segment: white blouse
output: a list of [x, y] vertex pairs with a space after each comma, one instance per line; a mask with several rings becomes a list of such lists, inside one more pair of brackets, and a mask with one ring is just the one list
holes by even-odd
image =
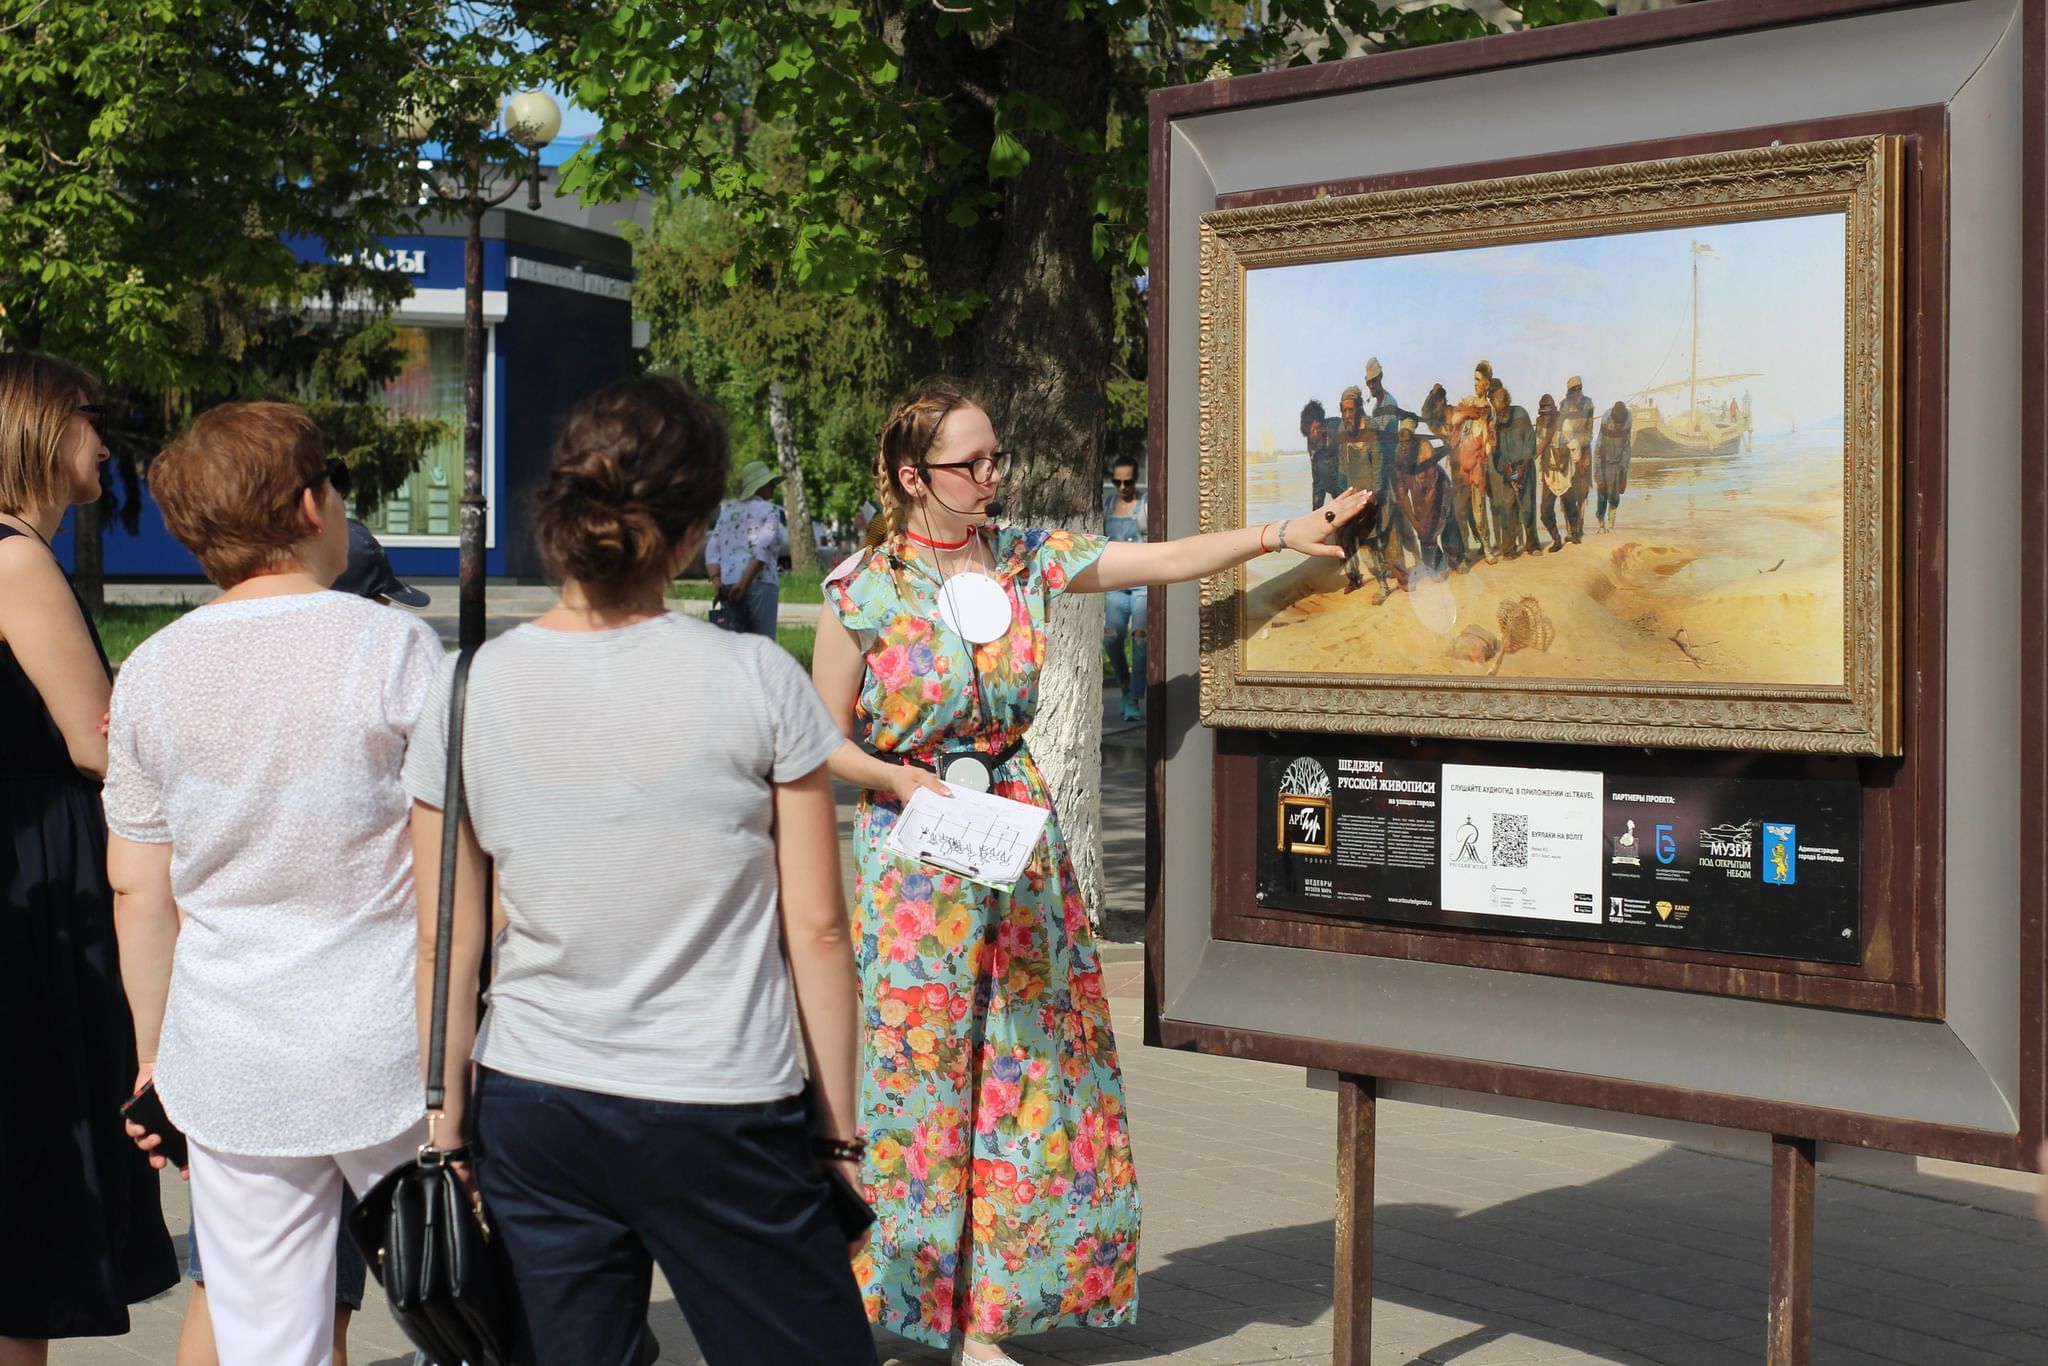
[[217, 1152], [265, 1156], [318, 1156], [372, 1146], [405, 1132], [424, 1112], [414, 999], [417, 915], [401, 762], [444, 651], [432, 629], [405, 612], [350, 595], [326, 592], [207, 604], [149, 638], [123, 665], [113, 692], [105, 804], [110, 832], [131, 841], [172, 844], [171, 886], [183, 916], [155, 1076], [166, 1112], [191, 1139]]

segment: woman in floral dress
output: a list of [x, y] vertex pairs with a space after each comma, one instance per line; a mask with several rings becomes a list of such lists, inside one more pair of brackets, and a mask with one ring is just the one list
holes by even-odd
[[1056, 815], [1013, 888], [997, 891], [884, 848], [902, 805], [921, 785], [947, 791], [937, 776], [1050, 809], [1049, 790], [1023, 742], [1036, 706], [1048, 610], [1060, 595], [1193, 579], [1282, 547], [1341, 558], [1330, 537], [1369, 504], [1358, 490], [1301, 519], [1159, 543], [1116, 543], [1065, 531], [998, 529], [987, 520], [1008, 461], [982, 408], [958, 386], [940, 381], [916, 391], [893, 410], [878, 443], [878, 514], [867, 546], [828, 575], [813, 678], [849, 740], [832, 762], [834, 774], [865, 789], [857, 817], [854, 933], [866, 1013], [860, 1113], [866, 1187], [879, 1223], [856, 1268], [870, 1318], [908, 1339], [955, 1350], [966, 1362], [1003, 1363], [1002, 1341], [1066, 1325], [1117, 1326], [1135, 1318], [1139, 1203], [1117, 1055], [1096, 947]]

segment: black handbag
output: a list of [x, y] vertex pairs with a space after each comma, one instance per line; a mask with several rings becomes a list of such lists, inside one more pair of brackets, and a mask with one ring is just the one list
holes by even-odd
[[[385, 1295], [393, 1317], [410, 1340], [438, 1366], [518, 1366], [526, 1359], [524, 1317], [505, 1247], [487, 1222], [480, 1198], [461, 1182], [453, 1164], [463, 1156], [423, 1146], [414, 1160], [385, 1175], [361, 1200], [349, 1219], [350, 1230]], [[447, 950], [453, 934], [456, 863], [464, 806], [461, 757], [467, 679], [474, 648], [461, 652], [452, 675], [446, 740], [447, 756], [435, 968], [425, 1105], [432, 1125], [445, 1102], [444, 1076], [450, 965]]]

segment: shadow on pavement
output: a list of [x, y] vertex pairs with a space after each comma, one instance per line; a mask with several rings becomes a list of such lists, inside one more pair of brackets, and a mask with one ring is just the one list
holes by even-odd
[[[1428, 1203], [1381, 1204], [1375, 1223], [1375, 1361], [1385, 1363], [1524, 1360], [1486, 1350], [1510, 1337], [1533, 1360], [1554, 1360], [1564, 1351], [1590, 1362], [1731, 1366], [1763, 1360], [1768, 1259], [1768, 1168], [1675, 1148], [1606, 1179], [1544, 1191], [1471, 1213]], [[1822, 1362], [1984, 1363], [2048, 1361], [2048, 1242], [2029, 1221], [1970, 1210], [1968, 1220], [1929, 1219], [1949, 1206], [1853, 1183], [1822, 1181], [1817, 1207], [1816, 1356]], [[1173, 1253], [1142, 1276], [1139, 1323], [1114, 1331], [1068, 1329], [1012, 1344], [1019, 1361], [1148, 1362], [1182, 1354], [1219, 1363], [1233, 1338], [1249, 1360], [1323, 1356], [1331, 1350], [1332, 1220], [1248, 1232]], [[903, 1360], [941, 1359], [898, 1343]]]
[[[1469, 1213], [1432, 1203], [1381, 1203], [1375, 1224], [1375, 1360], [1404, 1363], [1497, 1360], [1486, 1348], [1513, 1336], [1546, 1361], [1562, 1350], [1592, 1362], [1727, 1366], [1763, 1360], [1769, 1170], [1753, 1163], [1672, 1148], [1608, 1178], [1543, 1191]], [[2048, 1240], [2030, 1221], [1974, 1210], [1934, 1217], [1956, 1207], [1846, 1181], [1822, 1181], [1817, 1206], [1816, 1359], [1826, 1362], [1992, 1363], [2048, 1361]], [[1251, 1359], [1326, 1356], [1330, 1348], [1334, 1224], [1327, 1220], [1242, 1233], [1172, 1253], [1142, 1275], [1139, 1323], [1119, 1330], [1066, 1329], [1011, 1344], [1020, 1361], [1138, 1362], [1189, 1353], [1219, 1363], [1235, 1338]], [[676, 1303], [664, 1297], [649, 1314], [668, 1363], [699, 1363]], [[942, 1361], [940, 1354], [878, 1335], [883, 1358]], [[406, 1358], [387, 1358], [374, 1366], [409, 1366]]]

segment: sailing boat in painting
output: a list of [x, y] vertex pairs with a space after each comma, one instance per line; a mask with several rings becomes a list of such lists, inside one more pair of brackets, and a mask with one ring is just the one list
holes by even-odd
[[[1632, 456], [1637, 459], [1728, 456], [1750, 445], [1752, 415], [1748, 393], [1729, 395], [1730, 386], [1757, 377], [1758, 372], [1699, 375], [1699, 258], [1715, 256], [1708, 244], [1692, 241], [1691, 359], [1686, 380], [1641, 389], [1629, 399], [1633, 425]], [[1658, 405], [1657, 395], [1684, 396], [1684, 406], [1667, 416]]]

